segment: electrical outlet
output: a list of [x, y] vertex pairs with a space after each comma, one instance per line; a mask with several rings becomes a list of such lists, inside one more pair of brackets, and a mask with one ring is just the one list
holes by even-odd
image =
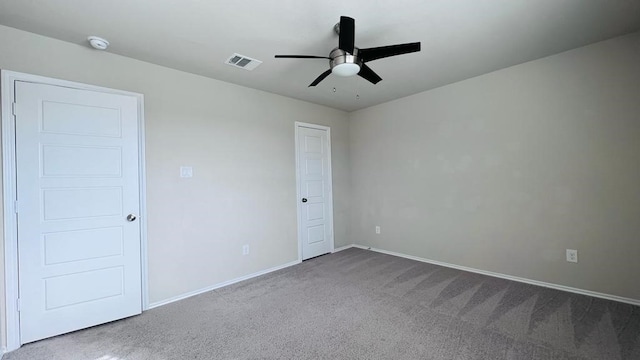
[[566, 249], [566, 261], [569, 262], [577, 263], [578, 261], [578, 251], [573, 249]]
[[243, 245], [242, 250], [242, 254], [244, 255], [248, 255], [249, 253], [249, 245], [247, 244], [245, 245]]
[[181, 166], [180, 169], [180, 177], [185, 178], [191, 178], [193, 175], [193, 170], [191, 166]]
[[381, 232], [380, 226], [375, 226], [375, 232], [376, 234], [380, 234]]

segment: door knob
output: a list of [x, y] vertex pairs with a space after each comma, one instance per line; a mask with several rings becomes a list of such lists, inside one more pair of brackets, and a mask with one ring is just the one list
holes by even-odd
[[132, 214], [128, 214], [130, 215], [127, 215], [126, 219], [127, 221], [132, 222], [136, 220], [137, 219], [136, 215]]
[[306, 203], [308, 201], [307, 198], [302, 198], [301, 202], [302, 201], [304, 203]]

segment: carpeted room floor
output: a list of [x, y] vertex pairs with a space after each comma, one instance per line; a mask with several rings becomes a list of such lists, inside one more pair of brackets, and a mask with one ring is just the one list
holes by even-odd
[[154, 309], [134, 317], [26, 345], [4, 356], [5, 360], [67, 360], [280, 359], [538, 359], [640, 359], [640, 307], [475, 274], [360, 249], [349, 249], [341, 252], [316, 258], [286, 269]]

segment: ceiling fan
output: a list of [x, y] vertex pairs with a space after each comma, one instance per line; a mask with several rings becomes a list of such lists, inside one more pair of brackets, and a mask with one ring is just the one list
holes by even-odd
[[316, 78], [308, 87], [315, 86], [332, 73], [339, 76], [349, 76], [358, 75], [376, 85], [382, 78], [366, 65], [367, 62], [387, 57], [420, 51], [420, 42], [393, 45], [371, 48], [360, 49], [354, 46], [355, 40], [355, 19], [345, 16], [341, 16], [339, 23], [334, 26], [334, 30], [339, 34], [339, 45], [330, 52], [329, 57], [308, 55], [275, 55], [275, 58], [321, 59], [330, 59], [330, 69], [326, 71]]

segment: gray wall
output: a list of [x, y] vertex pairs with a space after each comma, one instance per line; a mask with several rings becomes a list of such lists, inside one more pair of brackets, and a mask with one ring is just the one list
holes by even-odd
[[[350, 142], [352, 194], [352, 220], [350, 236], [354, 243], [469, 267], [636, 299], [640, 299], [640, 92], [640, 32], [516, 66], [350, 114]], [[566, 248], [579, 250], [579, 264], [565, 262]], [[381, 225], [381, 235], [374, 234], [375, 225]]]
[[[297, 259], [294, 139], [294, 120], [332, 126], [335, 237], [337, 247], [355, 243], [461, 265], [638, 299], [640, 290], [635, 277], [640, 271], [640, 74], [640, 34], [619, 38], [503, 70], [351, 114], [170, 69], [0, 26], [0, 68], [143, 93], [146, 113], [150, 294], [153, 303]], [[578, 248], [581, 262], [572, 265], [564, 261], [564, 248]], [[179, 179], [179, 165], [194, 166], [194, 179]], [[251, 256], [241, 257], [241, 245], [251, 243]], [[375, 236], [374, 225], [380, 225], [383, 233]]]
[[[351, 243], [346, 239], [349, 186], [347, 113], [329, 108], [178, 71], [5, 27], [0, 26], [0, 68], [142, 93], [145, 97], [149, 281], [150, 301], [154, 303], [252, 273], [284, 264], [298, 259], [294, 130], [294, 121], [300, 121], [331, 126], [332, 141], [335, 231], [336, 247]], [[190, 179], [179, 178], [180, 165], [193, 165], [194, 177]], [[251, 252], [249, 256], [241, 256], [242, 244], [250, 244]]]

